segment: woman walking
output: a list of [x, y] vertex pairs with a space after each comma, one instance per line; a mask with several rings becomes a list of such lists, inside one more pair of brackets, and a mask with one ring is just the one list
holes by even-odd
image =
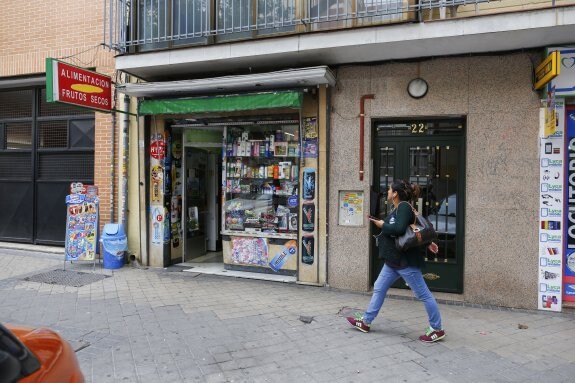
[[[424, 259], [420, 248], [413, 248], [403, 252], [398, 250], [395, 245], [395, 237], [404, 234], [410, 224], [414, 222], [414, 214], [410, 202], [415, 200], [419, 194], [419, 187], [402, 180], [395, 180], [390, 186], [387, 193], [387, 199], [393, 205], [392, 211], [383, 221], [370, 217], [371, 222], [375, 224], [381, 231], [376, 238], [378, 242], [379, 256], [385, 263], [375, 283], [372, 297], [369, 306], [363, 315], [357, 313], [355, 317], [346, 318], [352, 326], [363, 332], [369, 332], [372, 322], [378, 314], [383, 304], [388, 289], [401, 277], [409, 286], [419, 300], [423, 302], [428, 315], [429, 325], [424, 334], [419, 337], [421, 341], [430, 343], [443, 339], [446, 335], [442, 325], [440, 312], [435, 299], [424, 281], [421, 270], [424, 264]], [[438, 251], [438, 246], [434, 242], [427, 247], [434, 254]]]

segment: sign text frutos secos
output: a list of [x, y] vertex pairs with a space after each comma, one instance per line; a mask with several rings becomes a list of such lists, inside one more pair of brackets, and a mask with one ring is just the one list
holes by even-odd
[[49, 58], [46, 59], [47, 97], [47, 102], [61, 102], [103, 111], [111, 111], [112, 104], [111, 93], [111, 86], [112, 82], [110, 77]]

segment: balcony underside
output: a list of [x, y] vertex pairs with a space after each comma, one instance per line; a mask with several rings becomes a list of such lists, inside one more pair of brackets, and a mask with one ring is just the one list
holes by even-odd
[[575, 44], [575, 6], [565, 7], [451, 20], [360, 28], [236, 42], [127, 55], [117, 57], [116, 68], [149, 81], [206, 77], [216, 75], [258, 72], [290, 67], [360, 63], [464, 54], [472, 54]]

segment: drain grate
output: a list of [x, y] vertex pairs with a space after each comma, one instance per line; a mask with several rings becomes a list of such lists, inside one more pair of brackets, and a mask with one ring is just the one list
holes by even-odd
[[79, 287], [96, 282], [108, 277], [108, 275], [67, 270], [60, 270], [55, 270], [38, 274], [24, 278], [25, 281], [68, 286], [75, 287]]

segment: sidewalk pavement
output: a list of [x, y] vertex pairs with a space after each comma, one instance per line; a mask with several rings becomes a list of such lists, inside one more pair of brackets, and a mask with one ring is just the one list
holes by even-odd
[[[106, 278], [80, 287], [74, 287], [28, 281], [24, 278], [63, 267], [63, 255], [0, 248], [0, 321], [56, 329], [75, 346], [87, 383], [128, 382], [384, 382], [574, 382], [575, 375], [575, 316], [524, 310], [467, 307], [461, 304], [439, 304], [447, 334], [444, 341], [432, 344], [421, 343], [417, 339], [427, 324], [423, 305], [418, 301], [389, 297], [369, 333], [365, 335], [348, 325], [344, 315], [367, 307], [370, 295], [300, 285], [178, 272], [179, 268], [150, 269], [127, 266], [117, 270], [106, 270], [97, 265], [95, 273]], [[66, 270], [92, 273], [92, 264], [68, 264]], [[300, 316], [314, 317], [311, 323], [302, 322]]]

